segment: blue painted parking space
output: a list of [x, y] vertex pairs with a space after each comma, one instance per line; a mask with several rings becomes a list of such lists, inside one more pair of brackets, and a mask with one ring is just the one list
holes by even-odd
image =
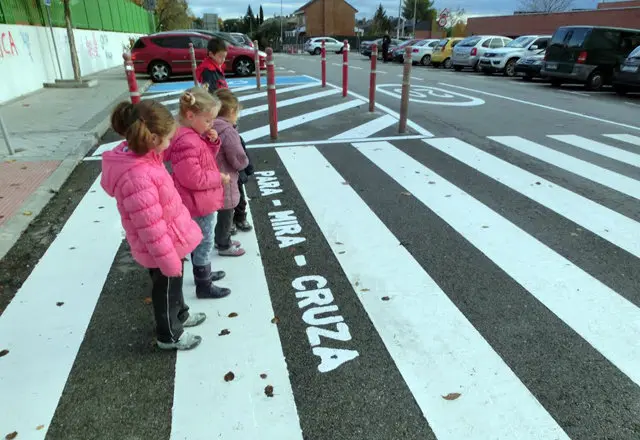
[[[147, 93], [157, 93], [179, 91], [192, 87], [194, 81], [179, 81], [177, 82], [173, 82], [154, 84], [147, 89]], [[299, 76], [276, 76], [276, 85], [288, 85], [313, 83], [318, 81], [315, 79], [305, 76], [297, 75]], [[228, 78], [227, 83], [231, 89], [240, 87], [251, 86], [256, 86], [256, 77], [248, 77], [246, 78]], [[264, 74], [261, 78], [261, 84], [266, 86], [266, 77]]]

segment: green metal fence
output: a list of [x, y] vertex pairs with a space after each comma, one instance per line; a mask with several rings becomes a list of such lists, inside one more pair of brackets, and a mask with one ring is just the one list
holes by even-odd
[[[156, 27], [154, 14], [128, 0], [70, 0], [71, 16], [74, 28], [146, 34], [155, 32]], [[48, 25], [47, 13], [44, 0], [0, 0], [0, 23], [43, 26]], [[62, 0], [51, 0], [51, 16], [53, 26], [65, 27], [64, 14]]]

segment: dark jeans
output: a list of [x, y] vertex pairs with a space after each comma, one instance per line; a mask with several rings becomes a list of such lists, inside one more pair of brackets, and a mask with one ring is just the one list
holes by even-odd
[[183, 283], [183, 276], [175, 277], [167, 277], [157, 268], [149, 269], [149, 272], [153, 283], [152, 290], [152, 300], [156, 325], [156, 336], [158, 341], [168, 343], [175, 342], [179, 339], [183, 332], [183, 324], [189, 317], [189, 308], [185, 303], [182, 289]]
[[244, 185], [239, 179], [238, 186], [240, 194], [240, 200], [238, 204], [234, 210], [233, 223], [240, 223], [246, 221], [247, 215], [246, 208], [247, 204], [245, 192]]
[[230, 248], [231, 244], [231, 228], [233, 224], [234, 209], [225, 209], [217, 211], [217, 221], [214, 232], [215, 236], [215, 243], [219, 250], [226, 250]]

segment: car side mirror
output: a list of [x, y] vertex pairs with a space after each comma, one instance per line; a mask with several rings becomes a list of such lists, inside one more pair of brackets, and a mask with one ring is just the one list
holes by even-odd
[[529, 47], [529, 50], [536, 50], [540, 47], [537, 45], [533, 45]]

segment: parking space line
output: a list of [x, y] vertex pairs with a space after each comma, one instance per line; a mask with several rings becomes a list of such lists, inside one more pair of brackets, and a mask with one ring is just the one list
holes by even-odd
[[572, 91], [566, 90], [557, 90], [560, 92], [570, 94], [574, 94], [574, 95], [590, 97], [591, 95], [587, 93], [581, 92]]

